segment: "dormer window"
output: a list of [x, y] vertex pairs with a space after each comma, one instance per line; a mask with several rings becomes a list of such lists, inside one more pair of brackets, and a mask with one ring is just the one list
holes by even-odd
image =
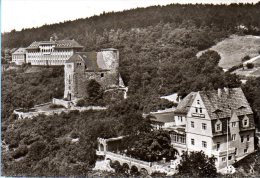
[[243, 122], [243, 126], [247, 127], [248, 125], [248, 120], [246, 118]]
[[103, 78], [104, 77], [104, 73], [101, 73], [101, 78]]
[[216, 132], [222, 131], [222, 124], [220, 120], [218, 120], [215, 125], [215, 128]]

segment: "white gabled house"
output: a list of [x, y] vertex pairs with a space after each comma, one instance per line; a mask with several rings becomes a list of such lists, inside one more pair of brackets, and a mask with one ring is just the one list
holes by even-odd
[[216, 159], [216, 167], [220, 169], [234, 163], [238, 160], [253, 152], [254, 152], [254, 141], [255, 127], [252, 110], [241, 88], [235, 88], [231, 89], [226, 88], [210, 91], [205, 91], [193, 92], [186, 96], [179, 104], [174, 114], [175, 126], [168, 128], [172, 139], [172, 146], [181, 153], [183, 151], [204, 151], [205, 154], [209, 156], [214, 156]]

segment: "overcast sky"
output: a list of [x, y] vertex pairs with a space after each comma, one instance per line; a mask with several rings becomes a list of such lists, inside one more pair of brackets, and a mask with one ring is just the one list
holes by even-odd
[[212, 3], [216, 4], [223, 3], [229, 4], [230, 3], [237, 3], [242, 2], [255, 3], [260, 0], [2, 0], [1, 18], [2, 25], [1, 32], [8, 32], [13, 29], [20, 30], [23, 28], [37, 27], [46, 24], [50, 24], [60, 22], [67, 20], [74, 20], [78, 18], [84, 18], [89, 17], [94, 15], [98, 15], [104, 11], [106, 12], [113, 11], [121, 11], [125, 9], [129, 9], [139, 7], [145, 7], [153, 5], [165, 5], [173, 3]]

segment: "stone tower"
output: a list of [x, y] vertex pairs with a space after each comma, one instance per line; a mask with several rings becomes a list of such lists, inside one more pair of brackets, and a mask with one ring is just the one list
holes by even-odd
[[99, 52], [83, 52], [75, 53], [65, 64], [65, 83], [64, 98], [71, 100], [82, 98], [87, 96], [87, 91], [86, 87], [89, 80], [94, 79], [105, 89], [120, 88], [121, 79], [118, 68], [119, 66], [119, 53], [117, 49], [110, 48], [108, 49], [104, 49]]
[[64, 77], [65, 83], [64, 98], [67, 98], [68, 100], [72, 100], [72, 99], [81, 97], [84, 95], [84, 91], [82, 91], [84, 84], [86, 84], [85, 79], [85, 64], [83, 60], [81, 58], [79, 54], [75, 54], [66, 62], [64, 68], [65, 66], [64, 72], [65, 70], [65, 75]]

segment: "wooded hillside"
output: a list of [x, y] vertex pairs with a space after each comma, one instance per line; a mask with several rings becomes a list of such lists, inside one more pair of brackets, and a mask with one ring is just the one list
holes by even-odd
[[[41, 28], [26, 29], [19, 32], [13, 31], [9, 33], [2, 34], [2, 45], [4, 49], [27, 46], [34, 41], [49, 40], [50, 35], [62, 39], [74, 39], [84, 46], [86, 51], [95, 50], [111, 47], [120, 49], [120, 73], [125, 83], [129, 88], [128, 99], [121, 101], [110, 107], [108, 111], [98, 113], [91, 111], [83, 113], [77, 113], [63, 114], [59, 116], [40, 116], [35, 119], [18, 121], [11, 114], [14, 108], [30, 104], [24, 101], [33, 101], [33, 103], [46, 102], [53, 97], [62, 97], [63, 79], [62, 70], [56, 71], [50, 69], [28, 76], [23, 71], [19, 72], [12, 71], [3, 73], [2, 82], [2, 95], [4, 108], [1, 112], [5, 122], [2, 126], [3, 134], [2, 138], [11, 149], [3, 153], [3, 168], [5, 175], [42, 176], [65, 176], [74, 175], [85, 176], [95, 161], [94, 151], [96, 147], [96, 138], [100, 136], [105, 137], [132, 134], [150, 130], [148, 121], [142, 119], [141, 114], [168, 104], [158, 101], [159, 96], [178, 92], [182, 97], [192, 91], [215, 89], [219, 87], [242, 87], [239, 77], [229, 72], [225, 73], [218, 65], [220, 57], [216, 51], [209, 51], [198, 58], [196, 56], [197, 52], [208, 48], [232, 34], [242, 35], [247, 34], [260, 35], [260, 3], [253, 5], [248, 4], [216, 5], [170, 5], [163, 7], [158, 6], [136, 9], [115, 13], [105, 13], [99, 16], [40, 27]], [[256, 119], [260, 117], [260, 90], [259, 78], [250, 80], [247, 84], [243, 86], [243, 90], [255, 112]], [[248, 30], [239, 28], [240, 25], [246, 26]], [[76, 138], [80, 138], [77, 143], [71, 141]], [[23, 100], [23, 96], [30, 97], [29, 100]]]
[[[248, 4], [216, 5], [218, 6], [209, 5], [182, 5], [174, 4], [166, 6], [156, 6], [145, 8], [141, 8], [115, 13], [105, 13], [99, 16], [56, 24], [43, 26], [39, 28], [26, 29], [19, 32], [13, 31], [10, 33], [2, 34], [2, 46], [5, 48], [10, 48], [22, 46], [27, 46], [34, 41], [49, 40], [49, 36], [54, 36], [60, 39], [74, 39], [84, 46], [86, 51], [111, 47], [120, 49], [120, 71], [124, 81], [130, 88], [130, 93], [135, 93], [139, 90], [152, 92], [162, 94], [169, 94], [175, 92], [185, 95], [191, 91], [219, 87], [218, 85], [203, 84], [194, 88], [198, 80], [205, 81], [205, 73], [197, 79], [189, 76], [196, 76], [203, 71], [194, 70], [192, 61], [196, 61], [195, 54], [199, 51], [207, 48], [224, 38], [234, 33], [241, 34], [260, 34], [260, 3], [255, 5]], [[248, 30], [238, 29], [239, 25], [247, 26]]]

